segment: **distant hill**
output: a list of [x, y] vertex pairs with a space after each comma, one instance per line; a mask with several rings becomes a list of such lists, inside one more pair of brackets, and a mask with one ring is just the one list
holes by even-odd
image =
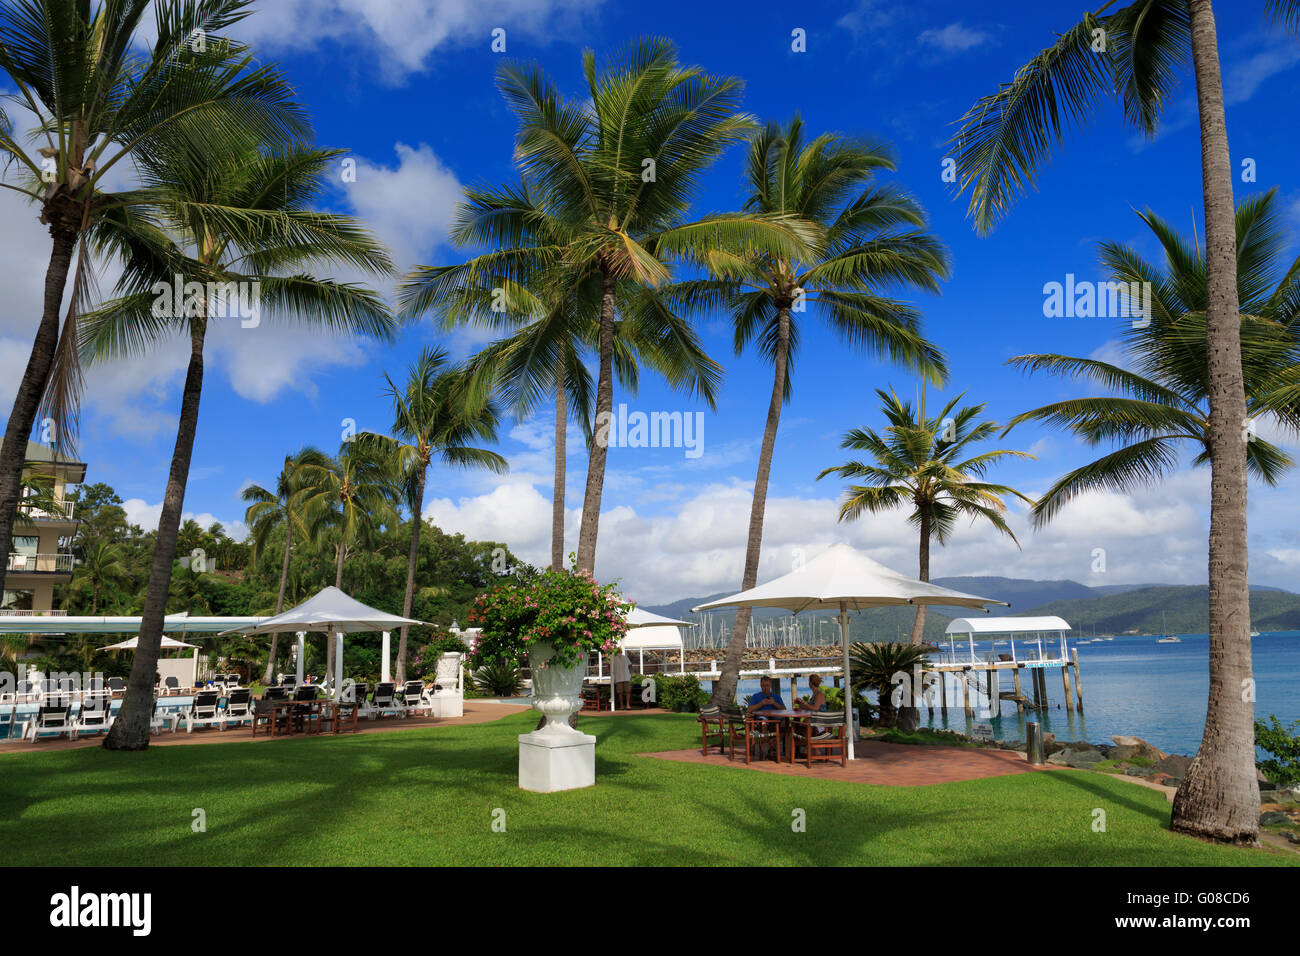
[[[1208, 589], [1203, 586], [1181, 586], [1157, 584], [1089, 586], [1070, 580], [1042, 581], [986, 576], [936, 577], [933, 582], [943, 587], [1006, 601], [1012, 606], [1001, 613], [1013, 616], [1060, 615], [1083, 633], [1118, 634], [1134, 629], [1141, 633], [1205, 633], [1208, 629]], [[1252, 622], [1261, 631], [1300, 630], [1300, 595], [1275, 587], [1251, 586]], [[908, 638], [916, 610], [906, 606], [876, 609], [850, 614], [850, 636], [852, 640]], [[969, 615], [969, 610], [947, 607], [931, 607], [927, 615], [925, 638], [941, 641], [952, 618]], [[721, 592], [707, 596], [683, 599], [664, 605], [645, 607], [649, 611], [691, 621], [690, 608], [727, 595]], [[729, 629], [734, 619], [734, 610], [714, 612], [713, 636]], [[754, 618], [763, 623], [790, 617], [789, 612], [777, 609], [755, 609]], [[804, 612], [798, 620], [835, 620], [834, 612]], [[838, 640], [838, 631], [825, 630]]]

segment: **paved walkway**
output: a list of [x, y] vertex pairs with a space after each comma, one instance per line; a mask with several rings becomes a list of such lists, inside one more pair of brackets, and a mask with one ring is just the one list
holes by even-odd
[[769, 760], [753, 762], [747, 766], [742, 759], [733, 761], [715, 752], [705, 758], [698, 749], [652, 753], [640, 755], [681, 762], [737, 767], [774, 773], [888, 786], [922, 786], [1056, 769], [1030, 766], [1017, 752], [999, 750], [899, 744], [862, 740], [855, 743], [857, 758], [843, 768], [837, 763], [814, 763], [811, 769], [800, 763], [776, 763]]
[[[362, 719], [358, 724], [358, 735], [433, 727], [451, 726], [489, 722], [520, 711], [519, 705], [476, 699], [466, 699], [463, 706], [464, 716], [457, 718], [436, 718], [425, 717]], [[151, 737], [150, 747], [216, 743], [256, 743], [300, 739], [314, 740], [333, 735], [281, 735], [273, 738], [262, 731], [254, 738], [248, 724], [222, 731], [214, 727], [196, 729], [193, 733], [164, 731]], [[71, 741], [64, 737], [57, 738], [47, 737], [34, 742], [0, 741], [0, 754], [43, 752], [101, 746], [104, 734], [98, 734]], [[355, 736], [349, 733], [338, 736], [345, 737]]]

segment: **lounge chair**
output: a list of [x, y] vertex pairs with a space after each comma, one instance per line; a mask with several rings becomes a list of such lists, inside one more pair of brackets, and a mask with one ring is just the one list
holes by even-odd
[[291, 690], [297, 686], [297, 680], [296, 675], [282, 675], [279, 686], [286, 688]]
[[195, 726], [200, 726], [216, 724], [220, 725], [223, 719], [218, 710], [219, 693], [214, 690], [203, 690], [196, 692], [189, 708], [182, 717], [186, 724], [187, 733], [192, 733]]
[[409, 680], [404, 683], [402, 691], [402, 716], [407, 717], [422, 712], [426, 715], [430, 714], [432, 710], [431, 704], [424, 700], [423, 696], [425, 688], [424, 682], [420, 680]]
[[155, 697], [153, 711], [151, 715], [150, 726], [151, 733], [155, 734], [160, 733], [165, 726], [174, 733], [179, 719], [174, 713], [161, 711], [159, 707], [159, 699]]
[[111, 696], [105, 689], [96, 691], [89, 691], [84, 695], [70, 736], [74, 739], [85, 733], [107, 732], [112, 723], [111, 706]]
[[251, 708], [252, 692], [247, 688], [236, 688], [230, 690], [223, 718], [222, 729], [224, 730], [227, 724], [241, 724], [247, 722], [251, 723], [253, 719], [253, 713]]
[[271, 701], [280, 701], [289, 699], [288, 689], [282, 686], [268, 687], [264, 692], [263, 699]]
[[71, 705], [66, 698], [49, 697], [39, 707], [35, 719], [30, 722], [27, 733], [32, 742], [36, 741], [41, 734], [67, 735], [71, 740], [73, 725], [71, 715]]
[[812, 760], [833, 760], [838, 757], [842, 766], [846, 765], [845, 715], [843, 711], [833, 712], [815, 712], [806, 719], [792, 721], [792, 741], [794, 748], [794, 756], [798, 759], [801, 748], [807, 766], [811, 768]]
[[32, 680], [21, 680], [16, 683], [15, 694], [18, 703], [29, 702], [39, 700], [40, 696], [36, 682]]
[[125, 681], [120, 677], [110, 677], [107, 682], [108, 690], [115, 699], [124, 696], [126, 688]]
[[179, 694], [181, 689], [179, 679], [174, 676], [167, 676], [162, 682], [160, 696], [174, 696]]
[[381, 682], [376, 685], [370, 707], [366, 709], [367, 716], [374, 719], [385, 714], [396, 716], [402, 712], [401, 707], [395, 700], [396, 685], [392, 682]]

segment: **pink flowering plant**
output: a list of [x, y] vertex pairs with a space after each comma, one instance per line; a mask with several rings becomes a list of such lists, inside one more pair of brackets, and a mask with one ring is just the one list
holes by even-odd
[[474, 668], [495, 661], [517, 664], [532, 649], [547, 646], [555, 649], [550, 661], [557, 666], [572, 666], [584, 661], [592, 650], [612, 654], [627, 631], [625, 616], [631, 605], [623, 601], [615, 584], [601, 585], [588, 572], [565, 569], [561, 571], [546, 570], [528, 582], [511, 581], [478, 596], [468, 617], [471, 625], [483, 629], [469, 660]]

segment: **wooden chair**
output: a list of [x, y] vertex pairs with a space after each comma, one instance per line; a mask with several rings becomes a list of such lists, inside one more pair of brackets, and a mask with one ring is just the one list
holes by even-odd
[[846, 725], [843, 712], [814, 712], [808, 717], [792, 721], [792, 742], [795, 758], [799, 756], [801, 746], [807, 767], [811, 768], [813, 760], [834, 760], [838, 755], [842, 767], [846, 765], [847, 753]]
[[701, 755], [707, 756], [711, 745], [718, 745], [720, 754], [726, 754], [730, 735], [729, 727], [730, 715], [724, 714], [720, 706], [705, 706], [700, 709], [697, 718], [701, 728], [702, 740]]
[[275, 708], [276, 699], [268, 695], [253, 701], [252, 722], [252, 735], [256, 736], [260, 727], [265, 729], [268, 734], [287, 732], [292, 731], [292, 721], [290, 712], [288, 708]]
[[779, 754], [779, 743], [780, 725], [778, 721], [743, 712], [731, 716], [728, 722], [728, 730], [730, 749], [729, 756], [733, 761], [736, 756], [736, 745], [738, 737], [744, 744], [745, 764], [751, 763], [754, 744], [771, 743], [775, 752]]

